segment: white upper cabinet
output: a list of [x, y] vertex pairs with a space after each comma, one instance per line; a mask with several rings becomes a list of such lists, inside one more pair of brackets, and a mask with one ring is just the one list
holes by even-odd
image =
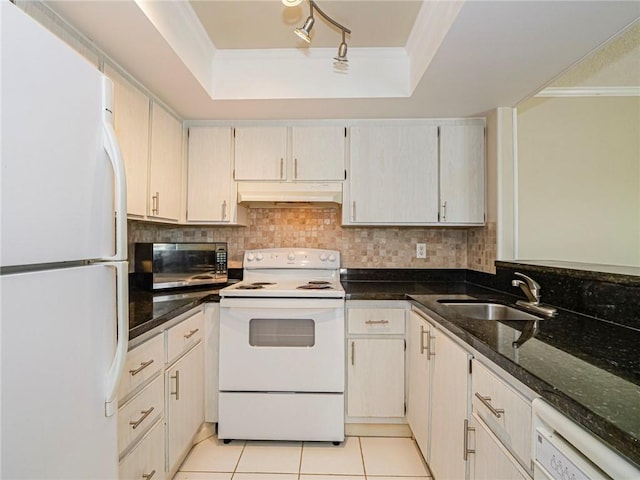
[[149, 123], [150, 101], [148, 97], [107, 64], [105, 64], [105, 74], [112, 80], [114, 87], [113, 105], [114, 127], [122, 153], [125, 165], [127, 185], [127, 214], [133, 218], [144, 217], [147, 212], [147, 187], [149, 152]]
[[235, 190], [232, 178], [232, 127], [198, 127], [189, 127], [188, 152], [187, 211], [186, 222], [215, 222], [234, 223], [236, 210]]
[[254, 126], [250, 127], [235, 127], [235, 180], [285, 180], [287, 173], [286, 167], [287, 153], [287, 127], [281, 126]]
[[150, 202], [149, 217], [173, 221], [181, 220], [182, 164], [182, 123], [155, 102], [152, 107], [150, 168], [149, 190]]
[[244, 126], [235, 128], [235, 181], [344, 181], [345, 135], [345, 127], [332, 125], [300, 125], [291, 127], [285, 126]]
[[344, 180], [344, 176], [346, 128], [342, 126], [293, 126], [292, 131], [292, 170], [289, 176], [292, 180], [303, 181], [339, 181]]
[[484, 121], [480, 119], [429, 120], [393, 121], [350, 126], [350, 153], [345, 190], [343, 210], [343, 225], [482, 225], [485, 220], [485, 156]]
[[482, 224], [485, 220], [485, 158], [484, 125], [480, 123], [469, 125], [440, 125], [440, 222], [456, 224]]
[[364, 224], [401, 225], [434, 223], [438, 222], [438, 147], [437, 126], [416, 124], [389, 124], [385, 125], [359, 125], [350, 127], [350, 159], [347, 181], [348, 194], [343, 205], [343, 224], [348, 225]]

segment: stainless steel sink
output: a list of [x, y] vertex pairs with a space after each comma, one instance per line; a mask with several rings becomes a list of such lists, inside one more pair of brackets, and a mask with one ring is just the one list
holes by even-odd
[[463, 316], [478, 320], [498, 321], [525, 320], [540, 320], [543, 318], [503, 304], [487, 302], [452, 301], [442, 300], [439, 302]]

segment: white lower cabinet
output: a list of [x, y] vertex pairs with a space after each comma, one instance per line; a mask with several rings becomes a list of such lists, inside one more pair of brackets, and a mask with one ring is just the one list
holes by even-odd
[[470, 379], [469, 366], [471, 354], [428, 320], [425, 315], [410, 311], [409, 316], [409, 378], [407, 418], [417, 443], [435, 478], [456, 480], [467, 478], [467, 461], [463, 452], [464, 438], [469, 412], [469, 399], [468, 395]]
[[391, 423], [403, 422], [405, 415], [405, 316], [406, 306], [403, 302], [381, 301], [347, 301], [346, 319], [347, 325], [347, 395], [346, 415], [348, 423], [361, 423], [376, 422], [382, 419]]
[[474, 413], [470, 426], [470, 437], [474, 438], [472, 451], [469, 455], [470, 461], [470, 478], [476, 480], [527, 480], [530, 478], [513, 459], [497, 439], [490, 431], [483, 421], [478, 419]]
[[119, 478], [125, 480], [150, 478], [165, 479], [164, 432], [164, 378], [162, 374], [164, 370], [164, 340], [162, 335], [158, 334], [145, 342], [129, 350], [125, 366], [125, 372], [119, 386], [118, 403], [118, 449], [120, 457]]
[[407, 409], [407, 420], [419, 448], [425, 460], [429, 461], [429, 422], [431, 407], [430, 389], [431, 385], [431, 364], [427, 348], [430, 335], [430, 324], [422, 317], [411, 310], [408, 315], [408, 333], [407, 346], [408, 368]]
[[431, 404], [432, 411], [431, 424], [430, 458], [429, 465], [434, 477], [440, 480], [456, 480], [466, 478], [467, 461], [463, 452], [464, 439], [466, 434], [466, 422], [469, 417], [469, 403], [468, 394], [470, 383], [469, 363], [471, 358], [470, 354], [440, 329], [436, 329], [435, 333], [431, 337], [430, 350], [434, 364], [433, 370]]
[[347, 414], [351, 417], [404, 417], [404, 339], [394, 339], [368, 338], [366, 339], [349, 339], [350, 357], [348, 367], [348, 388]]
[[134, 450], [120, 462], [119, 469], [119, 478], [122, 480], [165, 480], [164, 445], [164, 425], [162, 421], [158, 421], [155, 425], [144, 437]]
[[[120, 455], [119, 476], [120, 480], [162, 480], [171, 478], [190, 449], [195, 436], [204, 421], [204, 396], [205, 380], [204, 376], [205, 332], [205, 306], [199, 306], [169, 322], [170, 327], [147, 339], [135, 339], [128, 353], [125, 369], [128, 373], [124, 375], [119, 388], [118, 441]], [[217, 325], [216, 311], [214, 307], [210, 312], [210, 329]], [[217, 342], [215, 331], [211, 341]]]
[[[506, 457], [512, 464], [513, 469], [525, 472], [529, 475], [533, 474], [531, 466], [531, 426], [532, 416], [530, 399], [523, 395], [524, 385], [517, 389], [513, 387], [482, 363], [474, 360], [473, 367], [473, 391], [472, 402], [473, 414], [491, 434], [491, 436], [503, 452], [507, 452]], [[482, 454], [476, 451], [475, 458], [475, 464], [498, 461], [492, 457], [482, 458]]]
[[167, 442], [167, 470], [172, 471], [183, 458], [191, 447], [194, 436], [204, 420], [204, 345], [200, 343], [191, 350], [167, 370], [165, 380], [167, 388], [166, 424]]

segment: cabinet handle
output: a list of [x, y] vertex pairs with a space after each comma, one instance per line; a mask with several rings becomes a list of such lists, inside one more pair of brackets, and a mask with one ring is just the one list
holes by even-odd
[[152, 214], [158, 214], [159, 206], [159, 192], [156, 192], [155, 195], [152, 196]]
[[133, 370], [129, 370], [130, 375], [133, 376], [137, 375], [139, 373], [154, 362], [153, 358], [150, 360], [145, 362], [141, 362], [140, 367], [137, 367], [139, 368]]
[[390, 322], [387, 320], [368, 320], [364, 322], [369, 325], [380, 324], [387, 324]]
[[428, 333], [427, 329], [426, 331], [423, 325], [421, 325], [420, 328], [420, 355], [424, 354], [426, 348], [425, 346], [424, 337], [425, 333], [429, 334]]
[[142, 415], [138, 420], [134, 421], [130, 421], [129, 424], [133, 427], [131, 428], [136, 429], [150, 414], [154, 411], [154, 407], [151, 407], [147, 410], [140, 411]]
[[297, 158], [294, 158], [294, 179], [297, 179], [298, 177], [298, 165]]
[[352, 201], [352, 221], [356, 221], [356, 201]]
[[469, 427], [468, 424], [469, 423], [467, 419], [465, 419], [464, 422], [463, 455], [463, 461], [467, 461], [469, 452], [470, 453], [475, 453], [475, 449], [469, 449], [468, 446], [468, 432], [471, 431], [475, 431], [475, 427]]
[[283, 179], [284, 177], [284, 161], [282, 157], [280, 160], [280, 179]]
[[492, 398], [483, 396], [476, 392], [475, 395], [491, 412], [496, 418], [501, 418], [502, 414], [504, 413], [504, 409], [497, 409], [492, 406], [490, 402]]
[[435, 338], [431, 336], [429, 330], [425, 330], [426, 335], [427, 333], [426, 346], [427, 356], [429, 357], [436, 356], [435, 351], [432, 351], [431, 339]]
[[197, 328], [195, 329], [190, 331], [189, 333], [183, 335], [185, 339], [190, 339], [193, 335], [199, 331], [199, 329]]
[[175, 399], [178, 400], [179, 400], [179, 372], [177, 369], [175, 375], [170, 377], [171, 379], [175, 379], [175, 383], [176, 387], [175, 391], [171, 392], [170, 391], [170, 395], [175, 395]]
[[354, 365], [355, 357], [355, 342], [352, 341], [351, 344], [351, 363], [352, 367]]
[[145, 480], [151, 480], [151, 478], [155, 475], [156, 471], [155, 469], [148, 474], [142, 474], [142, 478]]
[[442, 205], [442, 221], [445, 222], [446, 220], [447, 205], [447, 201], [444, 201]]
[[226, 211], [227, 207], [227, 203], [225, 199], [222, 204], [222, 218], [223, 220], [226, 219], [227, 214]]

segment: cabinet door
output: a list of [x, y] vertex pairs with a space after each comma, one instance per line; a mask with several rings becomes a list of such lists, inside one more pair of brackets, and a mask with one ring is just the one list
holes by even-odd
[[176, 221], [180, 219], [181, 202], [182, 154], [182, 124], [158, 104], [154, 104], [152, 108], [151, 137], [150, 186], [150, 200], [151, 204], [149, 216]]
[[464, 437], [466, 433], [464, 420], [468, 418], [469, 402], [468, 386], [469, 380], [469, 354], [461, 347], [438, 329], [431, 337], [431, 349], [433, 365], [432, 392], [432, 411], [430, 440], [430, 457], [429, 464], [434, 477], [442, 480], [451, 479], [466, 479], [466, 462], [463, 457]]
[[350, 202], [343, 209], [343, 224], [420, 224], [437, 222], [438, 206], [438, 151], [437, 126], [409, 125], [393, 126], [355, 126], [350, 128], [350, 170], [348, 174], [348, 183]]
[[235, 127], [235, 172], [234, 179], [239, 180], [283, 180], [287, 178], [286, 164], [287, 152], [287, 127], [273, 126], [275, 127]]
[[529, 478], [528, 476], [523, 474], [517, 464], [511, 460], [506, 452], [500, 447], [498, 442], [494, 439], [482, 421], [478, 420], [474, 415], [471, 422], [472, 429], [474, 429], [475, 439], [474, 453], [469, 454], [470, 462], [471, 479], [476, 480], [525, 480]]
[[135, 448], [135, 449], [122, 459], [119, 466], [119, 479], [123, 480], [142, 479], [164, 480], [165, 476], [164, 447], [164, 427], [163, 422], [159, 421]]
[[148, 97], [106, 64], [105, 73], [113, 82], [114, 88], [113, 109], [114, 127], [119, 143], [125, 164], [127, 187], [127, 213], [132, 216], [145, 217], [147, 210], [147, 192], [149, 149], [149, 121], [150, 101]]
[[430, 336], [430, 328], [428, 323], [416, 313], [410, 311], [408, 326], [408, 386], [407, 419], [417, 444], [425, 460], [429, 462], [428, 453], [428, 441], [430, 410], [430, 381], [431, 373], [430, 369], [431, 363], [429, 359], [427, 347]]
[[166, 413], [167, 418], [168, 472], [172, 469], [190, 447], [194, 436], [204, 420], [204, 376], [203, 343], [199, 344], [177, 362], [166, 373], [167, 398]]
[[444, 223], [483, 223], [485, 211], [485, 157], [484, 125], [446, 125], [440, 127], [440, 220]]
[[337, 126], [312, 126], [306, 127], [298, 126], [292, 128], [292, 170], [289, 176], [292, 180], [311, 181], [339, 181], [344, 180], [346, 127]]
[[229, 222], [232, 205], [232, 135], [230, 127], [189, 127], [188, 156], [187, 211], [187, 221], [202, 221]]
[[404, 339], [366, 339], [349, 339], [347, 416], [356, 417], [404, 417]]

